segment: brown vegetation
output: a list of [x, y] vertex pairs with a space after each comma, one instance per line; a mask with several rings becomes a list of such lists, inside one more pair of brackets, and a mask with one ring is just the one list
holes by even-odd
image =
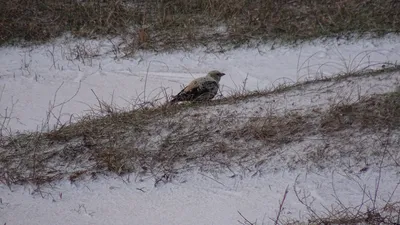
[[[286, 166], [292, 167], [299, 163], [309, 163], [322, 164], [319, 162], [350, 154], [350, 150], [344, 148], [345, 142], [349, 143], [346, 148], [353, 148], [351, 157], [368, 157], [372, 154], [381, 155], [383, 150], [379, 147], [372, 152], [366, 152], [369, 146], [380, 146], [384, 139], [393, 146], [398, 145], [396, 133], [400, 124], [400, 91], [363, 98], [356, 102], [347, 102], [332, 105], [326, 110], [311, 110], [304, 114], [290, 111], [283, 114], [274, 114], [274, 109], [260, 117], [241, 117], [223, 110], [217, 110], [203, 114], [196, 113], [196, 109], [205, 105], [201, 103], [138, 109], [130, 112], [117, 112], [113, 110], [106, 116], [86, 116], [79, 122], [63, 126], [50, 132], [25, 134], [3, 139], [0, 146], [0, 180], [6, 184], [31, 182], [39, 184], [69, 176], [72, 181], [83, 175], [112, 172], [119, 175], [128, 173], [147, 174], [162, 180], [169, 180], [175, 174], [195, 168], [203, 170], [212, 170], [224, 168], [242, 167], [249, 164], [257, 167], [265, 162], [266, 158], [282, 153], [282, 148], [288, 148], [302, 142], [304, 149], [304, 159], [297, 159]], [[236, 105], [243, 101], [260, 98], [290, 90], [290, 86], [282, 89], [241, 97], [223, 99], [211, 102], [215, 107], [219, 104]], [[312, 142], [313, 146], [306, 146], [308, 142], [305, 138], [318, 136], [324, 140], [320, 143]], [[396, 165], [400, 165], [396, 156], [391, 155]], [[356, 141], [368, 137], [369, 141]], [[348, 135], [349, 130], [354, 134]]]
[[[105, 0], [101, 1], [93, 0], [80, 1], [76, 0], [5, 0], [0, 9], [0, 45], [22, 40], [35, 43], [42, 42], [60, 36], [67, 31], [77, 37], [86, 37], [95, 38], [105, 36], [122, 36], [127, 47], [127, 52], [133, 52], [138, 49], [146, 49], [159, 51], [179, 49], [196, 46], [204, 46], [212, 47], [217, 50], [227, 44], [237, 46], [265, 40], [273, 40], [294, 41], [326, 36], [372, 33], [381, 34], [400, 31], [400, 3], [396, 1], [381, 0], [377, 1], [363, 0], [324, 0], [320, 1], [310, 0], [301, 1], [295, 0], [228, 0], [224, 1], [216, 0], [207, 1], [203, 0], [153, 0], [149, 1], [139, 0], [127, 0], [123, 1]], [[211, 46], [210, 41], [218, 44]]]

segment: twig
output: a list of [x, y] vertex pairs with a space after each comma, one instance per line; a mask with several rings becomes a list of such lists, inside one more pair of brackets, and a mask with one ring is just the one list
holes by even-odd
[[289, 186], [287, 186], [285, 190], [283, 198], [281, 202], [280, 201], [279, 210], [275, 221], [275, 225], [278, 225], [280, 216], [282, 211], [283, 211], [283, 207], [287, 194], [288, 194], [288, 190]]
[[245, 225], [256, 225], [256, 223], [253, 223], [251, 222], [240, 213], [240, 211], [238, 211], [239, 215], [245, 220], [245, 223], [243, 223], [239, 221], [241, 223]]

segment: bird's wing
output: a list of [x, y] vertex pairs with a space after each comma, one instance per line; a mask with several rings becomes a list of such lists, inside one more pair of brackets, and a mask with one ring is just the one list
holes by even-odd
[[173, 96], [174, 98], [180, 96], [181, 96], [187, 93], [190, 93], [191, 90], [199, 87], [199, 83], [197, 78], [196, 80], [191, 81], [188, 85], [181, 90], [177, 95]]
[[195, 89], [199, 88], [200, 85], [202, 81], [203, 80], [197, 79], [195, 80], [194, 80], [187, 85], [182, 91], [186, 93], [188, 93]]
[[210, 80], [194, 80], [175, 96], [172, 97], [175, 98], [171, 101], [189, 101], [198, 99], [201, 100], [210, 99], [216, 95], [218, 90], [218, 84], [216, 81]]

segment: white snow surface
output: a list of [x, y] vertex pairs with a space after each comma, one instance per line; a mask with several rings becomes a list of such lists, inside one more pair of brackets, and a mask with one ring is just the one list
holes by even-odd
[[[100, 178], [96, 181], [87, 182], [74, 185], [64, 182], [52, 188], [41, 188], [41, 194], [30, 187], [13, 187], [11, 192], [5, 185], [0, 187], [1, 202], [0, 207], [0, 223], [17, 225], [86, 224], [113, 224], [117, 225], [138, 224], [157, 225], [161, 224], [192, 225], [217, 224], [239, 224], [244, 221], [239, 212], [250, 221], [260, 224], [272, 224], [287, 187], [289, 192], [286, 197], [281, 218], [307, 220], [310, 214], [305, 206], [300, 203], [295, 193], [297, 192], [302, 200], [308, 202], [317, 213], [324, 212], [324, 207], [337, 206], [338, 201], [347, 206], [356, 207], [362, 204], [370, 206], [375, 192], [377, 182], [378, 172], [371, 172], [352, 174], [347, 174], [340, 171], [313, 173], [303, 171], [289, 172], [282, 171], [253, 178], [239, 176], [232, 178], [226, 176], [214, 177], [200, 173], [191, 176], [178, 182], [170, 183], [155, 188], [152, 180], [140, 182], [131, 181], [126, 183], [120, 178]], [[382, 171], [380, 185], [377, 194], [377, 206], [383, 206], [384, 201], [399, 201], [400, 193], [394, 189], [399, 181], [398, 175], [392, 171]]]
[[[204, 49], [197, 49], [190, 52], [178, 52], [158, 54], [142, 52], [134, 58], [114, 58], [115, 54], [106, 51], [111, 48], [108, 42], [93, 41], [68, 43], [57, 41], [51, 44], [30, 48], [4, 47], [0, 49], [0, 109], [3, 114], [12, 110], [12, 120], [6, 125], [14, 131], [35, 130], [43, 124], [51, 101], [56, 105], [72, 99], [52, 110], [57, 114], [61, 112], [65, 121], [75, 114], [81, 115], [98, 101], [91, 90], [101, 99], [110, 101], [113, 93], [115, 105], [129, 107], [137, 98], [141, 101], [164, 97], [163, 88], [171, 95], [195, 77], [202, 76], [210, 70], [217, 69], [227, 74], [221, 81], [223, 94], [228, 95], [230, 91], [240, 89], [245, 81], [247, 90], [262, 89], [285, 82], [293, 82], [364, 69], [378, 68], [387, 63], [394, 63], [400, 59], [400, 36], [387, 36], [379, 39], [314, 41], [294, 48], [281, 47], [271, 50], [268, 44], [257, 49], [238, 49], [218, 54], [204, 53]], [[100, 176], [95, 180], [86, 180], [72, 183], [63, 180], [51, 186], [34, 187], [29, 185], [10, 187], [0, 183], [0, 224], [14, 225], [25, 224], [39, 225], [96, 224], [164, 224], [189, 225], [212, 224], [224, 225], [239, 224], [244, 221], [239, 212], [250, 221], [259, 224], [273, 224], [287, 186], [289, 191], [286, 197], [281, 218], [307, 220], [310, 213], [296, 196], [295, 187], [301, 199], [307, 195], [307, 202], [318, 212], [325, 212], [325, 207], [338, 206], [339, 201], [347, 206], [371, 205], [377, 188], [377, 204], [381, 206], [387, 201], [400, 201], [400, 191], [395, 191], [400, 181], [399, 170], [391, 166], [379, 171], [372, 165], [371, 169], [361, 172], [348, 171], [344, 168], [327, 168], [322, 171], [278, 169], [252, 177], [248, 174], [216, 174], [196, 172], [181, 175], [178, 180], [155, 187], [153, 178], [136, 180], [134, 173], [129, 177]], [[328, 84], [319, 88], [334, 87], [336, 93], [326, 92], [316, 89], [306, 91], [296, 90], [277, 98], [286, 100], [275, 103], [275, 109], [296, 109], [305, 110], [326, 105], [340, 94], [357, 98], [357, 94], [365, 95], [390, 91], [398, 85], [400, 74], [394, 73], [374, 87], [374, 79], [363, 79], [358, 83]], [[92, 47], [94, 52], [100, 50], [101, 56], [83, 61], [68, 58], [74, 56], [73, 47], [77, 44]], [[247, 101], [242, 107], [232, 108], [256, 114], [255, 102]], [[226, 105], [214, 106], [215, 111]]]
[[12, 119], [6, 125], [14, 131], [40, 130], [46, 119], [47, 112], [52, 111], [50, 126], [58, 121], [54, 118], [60, 117], [62, 123], [83, 114], [98, 102], [93, 92], [102, 100], [128, 109], [137, 102], [150, 101], [158, 99], [164, 100], [165, 95], [175, 94], [194, 78], [205, 75], [210, 70], [217, 69], [226, 73], [221, 82], [222, 95], [227, 95], [244, 87], [249, 90], [265, 89], [283, 83], [289, 83], [357, 70], [378, 68], [383, 64], [389, 62], [394, 63], [400, 60], [400, 36], [390, 35], [379, 39], [363, 39], [356, 41], [347, 41], [339, 39], [319, 40], [305, 43], [296, 47], [278, 47], [271, 50], [271, 45], [265, 45], [255, 49], [236, 49], [221, 53], [205, 53], [203, 49], [196, 49], [191, 52], [154, 53], [140, 52], [133, 58], [121, 58], [119, 53], [114, 53], [111, 41], [93, 41], [77, 40], [73, 41], [57, 40], [49, 44], [29, 48], [7, 47], [0, 48], [0, 112], [11, 114]]

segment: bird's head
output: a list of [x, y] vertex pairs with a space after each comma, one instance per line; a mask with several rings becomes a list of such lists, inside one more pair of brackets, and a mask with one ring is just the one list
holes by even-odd
[[212, 78], [218, 82], [220, 81], [221, 77], [225, 75], [225, 73], [223, 73], [217, 70], [212, 70], [214, 71], [211, 71], [206, 75]]

